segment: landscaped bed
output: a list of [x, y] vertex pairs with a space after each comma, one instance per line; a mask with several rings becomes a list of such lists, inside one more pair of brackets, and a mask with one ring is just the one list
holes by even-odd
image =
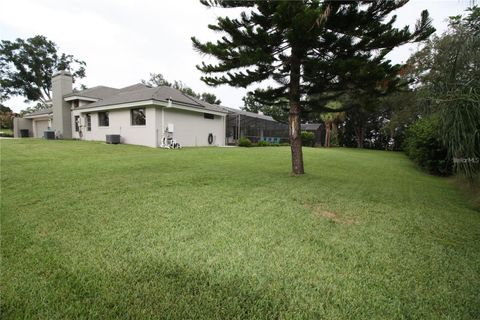
[[90, 318], [239, 319], [347, 319], [455, 319], [480, 318], [480, 213], [471, 209], [463, 195], [447, 179], [423, 174], [401, 153], [346, 149], [303, 148], [307, 175], [290, 177], [290, 151], [288, 147], [246, 148], [191, 148], [167, 150], [79, 141], [24, 140], [1, 140], [1, 319], [23, 318], [50, 319]]

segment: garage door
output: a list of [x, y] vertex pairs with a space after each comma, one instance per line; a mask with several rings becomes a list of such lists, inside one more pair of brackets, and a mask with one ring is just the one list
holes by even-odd
[[48, 129], [49, 120], [37, 120], [38, 121], [35, 121], [36, 128], [35, 137], [37, 138], [42, 138], [44, 134], [42, 133]]

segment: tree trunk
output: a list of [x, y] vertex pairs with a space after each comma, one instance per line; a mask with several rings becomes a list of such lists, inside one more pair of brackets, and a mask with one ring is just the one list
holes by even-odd
[[292, 166], [292, 174], [297, 175], [304, 174], [304, 170], [301, 135], [300, 114], [300, 61], [294, 49], [292, 49], [289, 91], [289, 135], [291, 148]]
[[334, 141], [334, 146], [338, 146], [338, 131], [337, 124], [334, 122], [332, 122], [332, 130]]
[[355, 127], [355, 136], [357, 144], [357, 148], [362, 148], [364, 147], [365, 129], [362, 125], [361, 127]]
[[324, 146], [328, 148], [329, 146], [330, 148], [330, 141], [331, 131], [330, 122], [326, 122], [325, 129], [326, 129], [325, 134], [325, 142]]

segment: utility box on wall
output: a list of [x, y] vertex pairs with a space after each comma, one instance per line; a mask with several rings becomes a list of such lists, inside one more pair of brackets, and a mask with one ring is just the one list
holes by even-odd
[[167, 125], [166, 131], [169, 133], [173, 133], [174, 131], [174, 124], [170, 123]]

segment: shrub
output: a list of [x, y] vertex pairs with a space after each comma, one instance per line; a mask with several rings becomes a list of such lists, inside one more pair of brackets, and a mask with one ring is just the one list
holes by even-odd
[[15, 136], [9, 132], [1, 132], [0, 130], [0, 137], [7, 137], [12, 138]]
[[271, 145], [269, 142], [265, 141], [259, 141], [257, 144], [257, 146], [262, 147], [272, 146]]
[[252, 143], [250, 139], [243, 137], [239, 139], [239, 141], [238, 146], [243, 147], [251, 147], [252, 145]]
[[311, 132], [303, 131], [301, 133], [302, 145], [304, 146], [308, 146], [313, 147], [315, 143], [315, 134]]
[[441, 133], [441, 125], [440, 120], [436, 115], [418, 120], [409, 127], [406, 131], [404, 146], [404, 150], [407, 155], [410, 158], [421, 167], [430, 173], [438, 175], [450, 175], [452, 172], [452, 162], [448, 157], [447, 149], [442, 142]]

